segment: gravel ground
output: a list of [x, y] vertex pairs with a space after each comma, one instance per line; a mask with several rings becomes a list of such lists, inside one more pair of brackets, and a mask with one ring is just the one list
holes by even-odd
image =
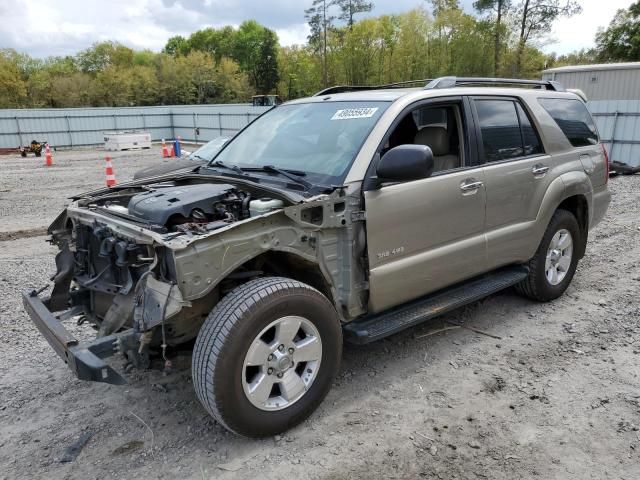
[[116, 179], [120, 182], [131, 179], [135, 171], [160, 162], [168, 162], [172, 159], [162, 159], [160, 147], [154, 145], [152, 149], [116, 152], [107, 152], [97, 149], [78, 150], [54, 152], [54, 165], [48, 168], [44, 164], [44, 156], [39, 158], [29, 155], [26, 159], [16, 155], [0, 155], [0, 239], [8, 238], [9, 232], [22, 231], [28, 234], [42, 234], [42, 228], [47, 227], [68, 202], [69, 196], [105, 186], [105, 155], [109, 155], [112, 159]]
[[[640, 176], [612, 178], [610, 185], [614, 198], [607, 217], [591, 234], [589, 247], [571, 287], [561, 299], [547, 304], [532, 303], [507, 290], [443, 318], [365, 347], [346, 346], [341, 371], [329, 396], [309, 420], [281, 436], [256, 441], [231, 435], [207, 416], [195, 398], [189, 373], [190, 355], [177, 357], [175, 373], [164, 377], [159, 370], [131, 373], [128, 386], [120, 387], [76, 381], [27, 318], [17, 293], [25, 286], [41, 286], [54, 267], [53, 250], [40, 236], [0, 242], [0, 462], [0, 478], [164, 478], [277, 479], [286, 478], [341, 479], [401, 478], [458, 479], [640, 479], [640, 272], [637, 265], [640, 258]], [[41, 201], [48, 214], [29, 215], [29, 228], [43, 228], [62, 205], [64, 195], [101, 183], [100, 160], [86, 170], [87, 182], [80, 178], [40, 191], [42, 197], [32, 201], [25, 191], [5, 222], [23, 229], [23, 215]], [[90, 438], [75, 461], [62, 463], [63, 451], [85, 434]], [[502, 337], [497, 340], [463, 328], [427, 335], [444, 327], [447, 319]], [[68, 327], [83, 339], [92, 335], [85, 327]], [[26, 179], [27, 172], [10, 173], [12, 192], [19, 176]], [[116, 163], [116, 176], [126, 170], [126, 157]], [[157, 155], [143, 155], [147, 164], [156, 160]], [[45, 169], [31, 169], [43, 179]]]

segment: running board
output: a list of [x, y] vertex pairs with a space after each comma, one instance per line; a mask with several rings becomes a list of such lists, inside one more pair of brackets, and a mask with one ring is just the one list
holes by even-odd
[[403, 305], [391, 309], [387, 311], [350, 322], [343, 327], [344, 337], [348, 342], [358, 344], [366, 344], [386, 337], [481, 299], [489, 295], [519, 283], [527, 277], [528, 269], [522, 266], [515, 266], [500, 269], [485, 275], [472, 279]]

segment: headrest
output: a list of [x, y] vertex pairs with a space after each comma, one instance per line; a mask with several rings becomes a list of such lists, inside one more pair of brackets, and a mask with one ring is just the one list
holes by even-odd
[[426, 126], [419, 130], [415, 136], [414, 143], [429, 146], [431, 149], [434, 156], [438, 156], [447, 155], [449, 152], [449, 140], [446, 128], [438, 126]]

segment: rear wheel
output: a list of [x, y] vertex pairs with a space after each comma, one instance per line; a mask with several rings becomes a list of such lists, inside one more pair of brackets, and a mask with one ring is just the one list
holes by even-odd
[[192, 364], [194, 387], [200, 401], [213, 417], [229, 430], [243, 435], [258, 437], [276, 434], [288, 429], [307, 418], [326, 396], [339, 367], [342, 347], [342, 331], [335, 309], [325, 296], [308, 285], [285, 278], [271, 277], [251, 281], [233, 290], [215, 307], [205, 322], [196, 341]]
[[575, 273], [577, 267], [579, 246], [581, 241], [580, 230], [577, 220], [573, 214], [565, 210], [557, 210], [552, 218], [535, 255], [528, 263], [530, 272], [527, 278], [515, 287], [519, 292], [532, 299], [540, 301], [548, 301], [560, 297], [568, 287]]

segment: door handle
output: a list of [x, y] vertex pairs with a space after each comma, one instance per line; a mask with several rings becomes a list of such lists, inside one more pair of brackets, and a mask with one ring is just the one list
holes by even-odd
[[460, 186], [460, 190], [464, 192], [477, 191], [483, 184], [484, 183], [480, 181], [476, 181], [475, 179], [466, 179]]
[[532, 169], [532, 173], [537, 176], [543, 176], [549, 171], [549, 167], [541, 164], [536, 164]]

